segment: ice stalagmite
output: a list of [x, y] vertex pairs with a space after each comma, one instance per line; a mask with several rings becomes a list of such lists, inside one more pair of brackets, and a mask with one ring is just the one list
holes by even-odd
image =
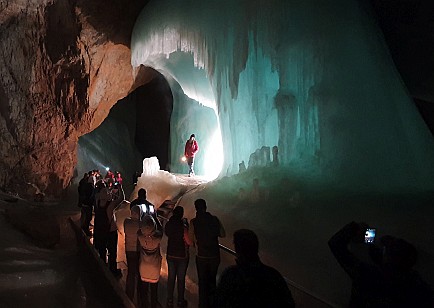
[[[369, 6], [355, 0], [303, 0], [242, 1], [161, 0], [149, 2], [138, 18], [132, 36], [132, 64], [150, 66], [177, 81], [186, 95], [203, 105], [216, 110], [223, 143], [224, 159], [222, 173], [236, 174], [240, 161], [247, 162], [251, 153], [264, 146], [279, 146], [279, 161], [283, 167], [307, 173], [316, 180], [348, 185], [363, 190], [392, 190], [398, 188], [428, 189], [434, 187], [434, 146], [433, 139], [408, 95], [390, 57], [382, 36], [373, 19]], [[179, 147], [177, 141], [172, 143], [172, 149]]]

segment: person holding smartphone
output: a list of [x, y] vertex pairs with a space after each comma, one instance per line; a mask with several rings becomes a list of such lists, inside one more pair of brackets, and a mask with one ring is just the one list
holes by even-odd
[[[417, 259], [417, 251], [413, 245], [402, 239], [387, 235], [380, 238], [379, 243], [372, 241], [372, 229], [365, 223], [351, 222], [332, 236], [328, 243], [335, 258], [352, 280], [352, 292], [349, 307], [433, 307], [434, 301], [433, 292], [429, 285], [421, 279], [420, 275], [412, 269]], [[347, 248], [351, 242], [360, 244], [368, 243], [371, 257], [374, 263], [361, 260]]]

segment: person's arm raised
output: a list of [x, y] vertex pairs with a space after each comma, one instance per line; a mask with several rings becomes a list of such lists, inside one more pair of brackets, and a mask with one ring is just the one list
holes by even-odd
[[348, 246], [351, 241], [358, 243], [362, 243], [364, 239], [364, 232], [368, 226], [366, 224], [362, 223], [351, 222], [345, 226], [334, 235], [331, 238], [328, 242], [328, 244], [333, 254], [338, 262], [348, 274], [352, 278], [357, 274], [357, 270], [362, 262], [352, 253], [349, 251]]

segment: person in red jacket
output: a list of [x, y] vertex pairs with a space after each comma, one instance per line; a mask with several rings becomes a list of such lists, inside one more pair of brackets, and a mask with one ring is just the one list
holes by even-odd
[[188, 140], [186, 141], [184, 155], [187, 161], [187, 163], [189, 167], [189, 176], [193, 176], [195, 174], [194, 171], [194, 158], [196, 154], [199, 150], [199, 147], [197, 142], [195, 138], [195, 134], [192, 134]]

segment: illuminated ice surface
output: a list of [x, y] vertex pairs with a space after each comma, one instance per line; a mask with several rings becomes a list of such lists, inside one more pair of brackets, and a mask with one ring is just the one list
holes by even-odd
[[[414, 244], [419, 252], [419, 263], [416, 268], [429, 283], [433, 283], [434, 262], [433, 255], [434, 240], [431, 232], [434, 209], [431, 205], [432, 194], [428, 195], [345, 193], [331, 190], [327, 191], [313, 187], [301, 178], [295, 177], [275, 168], [256, 168], [234, 176], [207, 183], [203, 178], [176, 174], [172, 175], [164, 171], [160, 171], [151, 176], [142, 176], [129, 200], [136, 198], [138, 189], [145, 188], [151, 201], [158, 206], [162, 201], [176, 197], [179, 192], [183, 193], [177, 204], [184, 207], [186, 216], [189, 220], [195, 216], [194, 201], [199, 198], [207, 200], [208, 210], [219, 217], [225, 227], [228, 236], [219, 242], [233, 249], [231, 234], [239, 228], [250, 228], [256, 232], [260, 240], [260, 254], [263, 261], [275, 267], [288, 279], [293, 281], [317, 296], [339, 307], [347, 306], [350, 289], [350, 280], [334, 259], [327, 245], [328, 239], [341, 227], [352, 220], [368, 222], [371, 226], [377, 228], [377, 237], [388, 234], [404, 238]], [[302, 307], [324, 307], [308, 296], [301, 296], [293, 290], [298, 305]], [[351, 249], [368, 261], [367, 245], [352, 245]], [[234, 263], [234, 257], [222, 252], [222, 261], [219, 271]], [[194, 262], [190, 262], [188, 273], [188, 280], [197, 283], [197, 274]], [[259, 178], [259, 186], [253, 186], [252, 178]], [[194, 260], [195, 248], [190, 248], [191, 260]], [[164, 243], [161, 248], [163, 254], [167, 251]]]
[[[279, 146], [279, 168], [258, 169], [223, 180], [203, 191], [185, 196], [182, 200], [190, 215], [195, 214], [191, 204], [197, 196], [205, 196], [210, 202], [210, 210], [222, 216], [230, 231], [239, 227], [249, 227], [258, 232], [262, 243], [262, 254], [290, 278], [341, 306], [348, 302], [349, 281], [332, 256], [326, 244], [329, 237], [350, 220], [363, 220], [377, 227], [379, 235], [388, 233], [403, 237], [414, 243], [422, 254], [419, 268], [432, 283], [434, 268], [434, 245], [430, 227], [432, 195], [424, 195], [423, 191], [432, 191], [434, 186], [434, 141], [411, 100], [394, 66], [380, 31], [374, 22], [366, 2], [353, 0], [257, 1], [239, 1], [161, 0], [149, 2], [137, 20], [132, 37], [132, 66], [150, 66], [178, 83], [183, 93], [191, 99], [174, 100], [174, 106], [188, 103], [206, 106], [216, 111], [223, 148], [223, 161], [220, 176], [237, 174], [241, 161], [247, 166], [252, 154], [263, 147]], [[263, 190], [261, 203], [244, 196], [254, 196], [251, 180], [258, 177]], [[179, 148], [185, 137], [172, 139], [172, 149]], [[175, 130], [190, 134], [188, 127], [181, 124]], [[205, 142], [213, 134], [203, 134], [200, 141]], [[170, 123], [183, 123], [175, 114]], [[414, 191], [415, 195], [404, 195], [405, 191]], [[209, 151], [204, 148], [201, 154], [206, 156]]]
[[194, 133], [198, 142], [200, 150], [195, 159], [194, 166], [195, 173], [211, 180], [216, 178], [219, 174], [223, 163], [222, 140], [217, 117], [214, 109], [201, 104], [197, 101], [188, 97], [183, 91], [178, 83], [173, 78], [167, 78], [171, 88], [174, 103], [171, 120], [171, 171], [175, 173], [188, 173], [188, 167], [186, 163], [181, 161], [181, 157], [184, 155], [185, 143], [192, 133]]
[[[224, 156], [222, 175], [237, 173], [240, 162], [248, 162], [250, 155], [263, 146], [278, 146], [280, 163], [308, 174], [315, 180], [365, 190], [380, 190], [402, 188], [428, 189], [434, 187], [434, 146], [432, 138], [405, 89], [389, 55], [381, 34], [366, 8], [358, 1], [284, 1], [185, 1], [150, 1], [139, 16], [132, 34], [132, 66], [137, 67], [141, 65], [150, 66], [176, 81], [188, 97], [217, 111]], [[180, 141], [177, 137], [172, 143], [172, 148], [176, 149]], [[212, 137], [203, 134], [201, 140]], [[203, 156], [210, 152], [204, 149]]]

